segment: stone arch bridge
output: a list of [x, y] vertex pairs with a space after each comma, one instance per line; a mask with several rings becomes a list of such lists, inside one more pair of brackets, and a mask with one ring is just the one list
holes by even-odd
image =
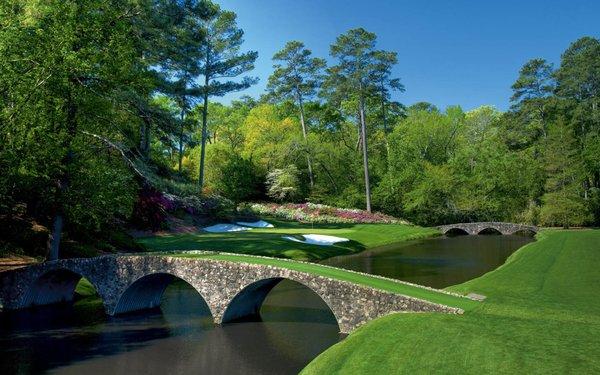
[[79, 259], [71, 259], [49, 262], [0, 273], [0, 299], [4, 309], [10, 310], [69, 301], [73, 300], [75, 287], [83, 276], [91, 282], [102, 299], [106, 313], [112, 315], [158, 307], [165, 289], [175, 278], [183, 280], [192, 286], [207, 303], [215, 323], [220, 324], [251, 316], [258, 315], [261, 306], [268, 293], [280, 280], [287, 279], [300, 283], [312, 290], [326, 303], [335, 317], [341, 333], [348, 333], [360, 325], [372, 319], [395, 312], [427, 312], [462, 313], [461, 309], [330, 278], [274, 266], [211, 259], [207, 257], [192, 258], [161, 256], [128, 256], [124, 255]]
[[514, 234], [518, 232], [525, 232], [538, 233], [538, 228], [534, 226], [503, 222], [476, 222], [474, 223], [461, 223], [438, 226], [437, 228], [444, 234], [453, 231], [463, 232], [472, 235], [476, 235], [486, 230], [494, 230], [504, 235]]

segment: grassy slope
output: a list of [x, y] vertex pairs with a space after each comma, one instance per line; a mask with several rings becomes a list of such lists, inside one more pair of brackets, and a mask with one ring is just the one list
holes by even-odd
[[[432, 236], [439, 233], [433, 229], [397, 224], [317, 224], [311, 225], [270, 219], [276, 228], [254, 229], [248, 232], [228, 233], [204, 233], [146, 237], [138, 241], [151, 251], [198, 250], [204, 250], [288, 258], [298, 260], [321, 260], [334, 256], [351, 254], [373, 247], [400, 241]], [[306, 234], [310, 233], [330, 235], [348, 238], [352, 241], [331, 246], [319, 246], [292, 242], [282, 238], [283, 235]]]
[[489, 297], [481, 306], [460, 316], [433, 314], [395, 314], [371, 322], [319, 356], [304, 370], [302, 374], [439, 373], [600, 373], [600, 230], [590, 231], [548, 231], [539, 235], [539, 241], [526, 246], [511, 256], [505, 265], [481, 277], [449, 289], [461, 292], [473, 291], [485, 294]]
[[358, 284], [426, 300], [437, 303], [460, 308], [466, 310], [474, 308], [480, 304], [480, 303], [464, 298], [446, 294], [423, 288], [391, 280], [384, 279], [336, 268], [323, 266], [318, 264], [291, 261], [272, 258], [264, 258], [242, 255], [220, 254], [187, 254], [180, 257], [193, 258], [205, 258], [228, 261], [269, 265], [323, 276], [335, 279], [352, 282]]

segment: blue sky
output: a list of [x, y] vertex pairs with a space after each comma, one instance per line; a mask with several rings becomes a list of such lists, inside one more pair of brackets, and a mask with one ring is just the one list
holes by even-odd
[[408, 105], [420, 101], [428, 101], [442, 108], [452, 105], [461, 105], [466, 111], [487, 103], [505, 111], [509, 107], [510, 87], [516, 78], [520, 67], [530, 58], [543, 57], [558, 66], [561, 54], [571, 42], [582, 36], [600, 37], [600, 0], [499, 0], [495, 1], [477, 0], [368, 0], [216, 0], [223, 8], [237, 12], [239, 26], [245, 30], [245, 48], [259, 51], [259, 57], [253, 74], [261, 79], [258, 85], [241, 93], [229, 95], [222, 100], [227, 102], [244, 94], [257, 96], [263, 93], [268, 77], [272, 71], [271, 57], [290, 40], [301, 40], [318, 56], [328, 58], [329, 47], [338, 35], [352, 28], [362, 27], [378, 35], [378, 48], [396, 51], [400, 62], [393, 73], [406, 85], [406, 92], [395, 95], [395, 99]]

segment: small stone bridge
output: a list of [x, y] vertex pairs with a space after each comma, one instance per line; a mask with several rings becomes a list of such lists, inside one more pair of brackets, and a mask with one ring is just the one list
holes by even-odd
[[451, 232], [463, 232], [472, 235], [476, 235], [486, 230], [494, 230], [504, 235], [514, 234], [518, 232], [527, 232], [536, 233], [538, 232], [538, 228], [534, 226], [520, 224], [501, 222], [477, 222], [473, 223], [461, 223], [445, 225], [436, 227], [444, 234]]
[[279, 267], [205, 258], [191, 258], [160, 256], [105, 256], [93, 258], [60, 260], [0, 273], [0, 300], [4, 309], [13, 310], [73, 300], [75, 287], [83, 276], [90, 281], [103, 301], [106, 313], [112, 315], [159, 307], [164, 289], [175, 279], [181, 279], [193, 287], [207, 303], [215, 323], [220, 324], [258, 315], [263, 301], [272, 288], [283, 279], [295, 281], [309, 288], [327, 304], [335, 317], [341, 333], [348, 333], [367, 321], [395, 312], [427, 312], [462, 313], [461, 309], [329, 278]]

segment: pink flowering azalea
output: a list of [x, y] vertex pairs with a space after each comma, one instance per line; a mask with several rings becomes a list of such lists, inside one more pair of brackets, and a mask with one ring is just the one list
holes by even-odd
[[296, 204], [289, 203], [284, 205], [272, 204], [252, 204], [250, 208], [260, 215], [271, 215], [285, 219], [306, 222], [331, 223], [407, 223], [407, 222], [390, 216], [379, 213], [369, 213], [362, 210], [337, 208], [325, 205], [308, 203]]

